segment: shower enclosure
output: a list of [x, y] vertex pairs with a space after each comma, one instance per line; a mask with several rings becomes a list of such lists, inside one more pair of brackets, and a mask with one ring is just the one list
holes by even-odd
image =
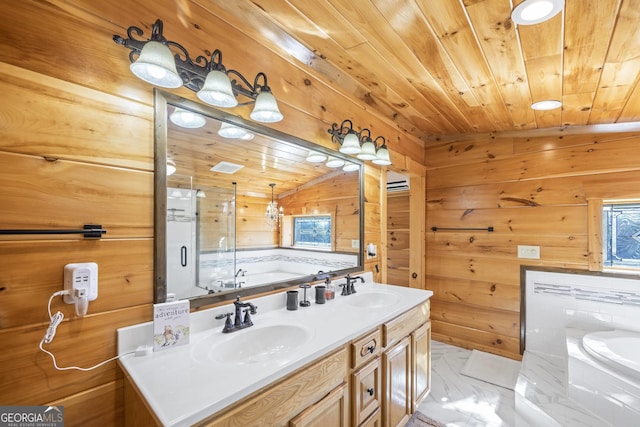
[[238, 286], [239, 281], [235, 280], [236, 250], [236, 235], [235, 184], [232, 190], [223, 189], [191, 188], [187, 189], [171, 187], [167, 188], [167, 282], [172, 293], [167, 298], [181, 299], [231, 289]]

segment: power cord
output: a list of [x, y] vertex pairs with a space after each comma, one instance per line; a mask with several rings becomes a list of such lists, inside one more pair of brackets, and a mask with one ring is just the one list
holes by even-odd
[[55, 356], [50, 352], [43, 348], [43, 344], [47, 344], [51, 343], [56, 334], [56, 330], [64, 318], [63, 313], [59, 311], [52, 315], [51, 312], [51, 304], [54, 297], [70, 294], [69, 290], [61, 290], [53, 293], [49, 299], [48, 304], [48, 312], [50, 320], [50, 324], [44, 336], [39, 345], [40, 350], [50, 356], [53, 362], [55, 369], [60, 371], [69, 370], [89, 371], [97, 368], [107, 363], [127, 355], [136, 353], [136, 351], [131, 351], [104, 361], [97, 364], [91, 367], [85, 368], [73, 366], [67, 367], [58, 367]]

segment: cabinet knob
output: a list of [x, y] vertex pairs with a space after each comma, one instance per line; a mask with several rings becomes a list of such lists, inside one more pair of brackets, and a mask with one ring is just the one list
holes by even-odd
[[366, 390], [370, 396], [373, 396], [374, 394], [374, 388], [369, 388]]
[[412, 278], [415, 279], [418, 277], [417, 273], [415, 272], [412, 273]]
[[369, 346], [368, 345], [367, 350], [370, 352], [368, 353], [373, 353], [375, 350], [375, 346], [373, 345]]

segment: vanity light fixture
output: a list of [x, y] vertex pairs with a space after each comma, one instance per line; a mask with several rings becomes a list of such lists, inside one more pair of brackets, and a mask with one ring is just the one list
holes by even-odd
[[226, 122], [222, 122], [220, 128], [217, 132], [219, 136], [230, 139], [252, 140], [254, 137], [253, 133], [241, 127]]
[[[222, 63], [222, 53], [219, 49], [214, 50], [209, 61], [205, 56], [199, 55], [193, 61], [185, 48], [177, 42], [167, 40], [163, 35], [163, 22], [159, 19], [153, 24], [151, 36], [148, 40], [138, 40], [143, 34], [143, 30], [135, 26], [127, 28], [127, 39], [114, 34], [113, 41], [131, 50], [129, 57], [131, 62], [130, 69], [136, 76], [149, 83], [163, 88], [176, 88], [183, 86], [197, 93], [199, 99], [214, 106], [227, 108], [254, 103], [254, 108], [249, 117], [255, 121], [271, 123], [281, 121], [283, 117], [267, 82], [267, 76], [262, 71], [256, 75], [252, 84], [239, 72], [233, 69], [227, 70]], [[240, 105], [236, 98], [240, 94], [251, 100]]]
[[307, 161], [311, 163], [319, 163], [323, 162], [327, 160], [327, 156], [325, 154], [315, 151], [309, 151], [308, 156], [307, 154], [306, 161]]
[[[331, 136], [333, 142], [340, 145], [339, 151], [348, 154], [356, 154], [356, 157], [362, 160], [368, 160], [378, 165], [390, 165], [391, 163], [385, 137], [379, 136], [372, 141], [371, 133], [369, 129], [365, 128], [358, 132], [353, 129], [353, 124], [351, 120], [346, 119], [339, 125], [334, 122], [328, 132]], [[378, 150], [377, 146], [377, 141], [382, 138], [382, 144]]]
[[392, 164], [390, 157], [389, 152], [386, 145], [386, 141], [384, 137], [378, 136], [374, 142], [374, 147], [378, 139], [382, 139], [382, 145], [377, 150], [376, 154], [376, 158], [372, 160], [372, 163], [379, 165], [387, 166]]
[[350, 172], [359, 170], [360, 168], [360, 166], [359, 165], [355, 163], [347, 162], [344, 166], [342, 170], [346, 172]]
[[357, 154], [361, 152], [360, 143], [360, 138], [356, 131], [353, 128], [353, 124], [350, 119], [345, 119], [338, 128], [338, 123], [333, 123], [331, 129], [327, 130], [332, 136], [332, 141], [340, 145], [339, 152], [346, 154]]
[[267, 208], [265, 215], [267, 221], [267, 225], [270, 230], [274, 230], [278, 227], [280, 218], [283, 214], [283, 210], [281, 206], [279, 209], [276, 201], [274, 201], [274, 191], [275, 183], [268, 184], [271, 188], [271, 202], [268, 203]]
[[[356, 157], [362, 160], [373, 160], [377, 158], [376, 153], [376, 148], [371, 137], [369, 129], [365, 128], [360, 133], [360, 137], [362, 141], [361, 151]], [[364, 135], [365, 131], [367, 132], [367, 135]]]
[[562, 104], [561, 101], [555, 100], [542, 100], [531, 104], [531, 108], [535, 110], [542, 111], [552, 110], [561, 107]]
[[338, 168], [344, 166], [345, 162], [344, 160], [339, 158], [333, 157], [329, 157], [329, 158], [325, 165], [330, 168]]
[[524, 0], [513, 9], [511, 16], [512, 20], [517, 24], [522, 25], [531, 25], [544, 22], [550, 19], [560, 12], [564, 7], [565, 0]]
[[170, 114], [169, 118], [171, 122], [178, 126], [185, 128], [199, 128], [204, 126], [206, 122], [205, 117], [197, 113], [179, 108], [175, 108], [175, 110]]

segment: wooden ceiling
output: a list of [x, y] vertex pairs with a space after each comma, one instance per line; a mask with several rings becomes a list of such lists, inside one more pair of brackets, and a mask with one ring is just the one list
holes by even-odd
[[[355, 98], [372, 113], [392, 121], [401, 129], [427, 141], [451, 135], [487, 132], [507, 132], [544, 128], [638, 121], [640, 117], [640, 10], [637, 0], [567, 0], [564, 10], [549, 21], [531, 26], [515, 26], [510, 17], [511, 9], [522, 0], [238, 0], [232, 1], [198, 0], [202, 4], [221, 11], [229, 22], [253, 37], [260, 43], [348, 96]], [[562, 100], [563, 108], [544, 112], [532, 111], [530, 104], [543, 99]]]

